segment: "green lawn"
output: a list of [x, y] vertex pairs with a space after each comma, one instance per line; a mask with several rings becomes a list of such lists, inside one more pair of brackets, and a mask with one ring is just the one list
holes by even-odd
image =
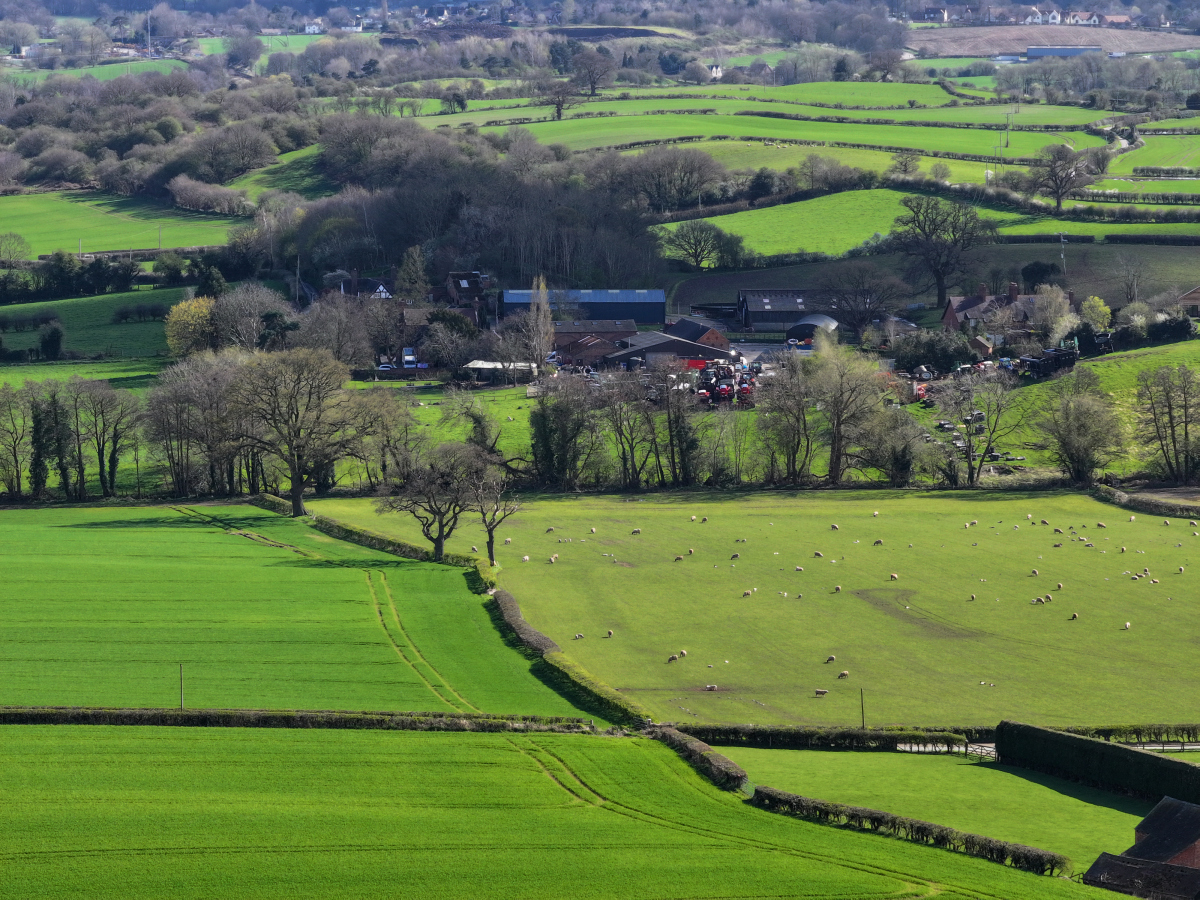
[[1083, 872], [1103, 852], [1119, 854], [1133, 843], [1134, 826], [1148, 813], [1155, 803], [1110, 793], [1021, 768], [969, 761], [960, 756], [899, 753], [774, 750], [740, 747], [718, 749], [744, 768], [753, 782], [806, 796], [882, 810], [1004, 840], [1049, 850], [1071, 857], [1076, 872]]
[[143, 358], [129, 361], [123, 360], [92, 362], [46, 362], [23, 365], [0, 365], [0, 383], [19, 386], [28, 381], [41, 381], [49, 379], [65, 380], [77, 376], [87, 379], [106, 380], [115, 387], [143, 393], [155, 383], [159, 372], [170, 362], [166, 359]]
[[287, 730], [6, 726], [0, 746], [0, 860], [4, 861], [6, 893], [24, 898], [262, 898], [397, 897], [562, 898], [629, 900], [650, 897], [882, 900], [906, 898], [1040, 900], [1101, 899], [1101, 892], [1065, 880], [1035, 876], [949, 852], [807, 823], [751, 808], [736, 795], [719, 792], [663, 745], [635, 738]]
[[[17, 305], [0, 308], [0, 317], [18, 318], [32, 316], [44, 311], [52, 311], [62, 323], [65, 335], [64, 349], [90, 355], [102, 353], [127, 357], [143, 357], [165, 355], [167, 350], [163, 320], [130, 321], [119, 325], [112, 322], [113, 313], [120, 307], [142, 304], [159, 304], [169, 308], [182, 300], [183, 288], [163, 288], [156, 290], [137, 291]], [[37, 329], [22, 331], [8, 331], [1, 335], [4, 347], [9, 350], [37, 347], [38, 340]]]
[[1151, 135], [1145, 138], [1145, 146], [1117, 156], [1110, 165], [1109, 172], [1113, 174], [1132, 173], [1135, 167], [1193, 167], [1200, 166], [1200, 135], [1158, 136]]
[[[791, 253], [799, 250], [835, 254], [851, 249], [876, 234], [887, 234], [903, 210], [900, 204], [906, 193], [889, 188], [841, 193], [798, 202], [712, 217], [706, 220], [725, 230], [743, 237], [748, 248], [763, 254]], [[1071, 235], [1103, 235], [1111, 233], [1200, 234], [1200, 223], [1136, 224], [1070, 220], [1027, 214], [1005, 209], [980, 208], [981, 214], [997, 221], [1003, 234], [1050, 234], [1063, 231]]]
[[[528, 619], [600, 679], [628, 692], [667, 720], [858, 723], [860, 687], [865, 689], [868, 723], [992, 724], [1004, 717], [1050, 724], [1191, 720], [1200, 713], [1200, 672], [1177, 666], [1169, 679], [1160, 677], [1162, 659], [1188, 658], [1199, 622], [1192, 579], [1200, 577], [1200, 541], [1185, 522], [1139, 516], [1075, 495], [862, 492], [574, 497], [532, 500], [505, 532], [513, 544], [498, 549], [502, 585], [515, 593]], [[314, 501], [315, 511], [418, 541], [411, 519], [375, 516], [368, 500]], [[468, 526], [449, 543], [460, 550], [480, 540], [478, 528]], [[1043, 518], [1065, 531], [1075, 525], [1086, 542], [1033, 523]], [[1161, 584], [1131, 580], [1130, 571], [1149, 567]], [[667, 656], [688, 649], [687, 660], [667, 665]], [[1033, 606], [1030, 599], [1050, 592], [1054, 602]], [[830, 695], [816, 700], [813, 688], [830, 689]]]
[[181, 60], [167, 59], [158, 59], [150, 60], [140, 59], [127, 62], [109, 63], [88, 67], [74, 68], [21, 70], [13, 73], [17, 78], [31, 78], [38, 81], [42, 81], [54, 75], [75, 77], [90, 76], [102, 81], [112, 80], [127, 75], [148, 72], [169, 72], [173, 70], [186, 68], [187, 64]]
[[226, 217], [182, 211], [145, 199], [81, 191], [15, 195], [0, 198], [0, 217], [5, 229], [20, 233], [30, 245], [33, 257], [62, 249], [72, 252], [88, 252], [158, 248], [161, 227], [161, 246], [167, 248], [222, 244], [226, 242], [229, 229], [241, 220]]
[[320, 169], [321, 144], [315, 144], [303, 149], [279, 155], [278, 162], [243, 175], [229, 184], [232, 188], [247, 191], [249, 197], [255, 201], [266, 190], [286, 191], [296, 193], [307, 199], [313, 199], [334, 194], [338, 189], [337, 185], [325, 178]]
[[301, 523], [247, 506], [9, 510], [0, 512], [0, 531], [5, 549], [5, 589], [0, 598], [0, 704], [171, 706], [179, 702], [179, 664], [184, 666], [186, 703], [193, 707], [316, 708], [469, 711], [577, 715], [574, 707], [532, 675], [529, 661], [502, 641], [481, 598], [468, 590], [463, 569], [404, 560], [329, 538]]
[[[969, 129], [950, 129], [920, 126], [851, 124], [791, 120], [735, 115], [678, 115], [664, 114], [536, 122], [526, 125], [543, 144], [562, 143], [575, 151], [639, 141], [695, 136], [711, 137], [719, 135], [817, 141], [832, 141], [879, 146], [934, 150], [952, 148], [957, 152], [992, 155], [997, 142], [997, 132]], [[1012, 131], [1008, 156], [1033, 156], [1045, 145], [1066, 139], [1078, 148], [1101, 145], [1100, 139], [1081, 132], [1057, 134]], [[480, 125], [494, 116], [481, 112], [442, 117], [423, 117], [420, 121], [432, 127], [470, 122]]]

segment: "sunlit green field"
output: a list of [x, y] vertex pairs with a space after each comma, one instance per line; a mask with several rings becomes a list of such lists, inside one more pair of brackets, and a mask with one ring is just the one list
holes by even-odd
[[5, 548], [5, 580], [0, 596], [0, 705], [174, 706], [179, 704], [181, 663], [188, 707], [474, 711], [558, 715], [579, 714], [572, 705], [532, 675], [529, 661], [505, 644], [493, 624], [482, 597], [469, 592], [463, 569], [399, 559], [330, 538], [300, 523], [249, 506], [223, 506], [8, 510], [0, 513], [0, 528]]
[[1193, 167], [1200, 166], [1200, 134], [1195, 135], [1163, 136], [1152, 135], [1145, 138], [1145, 146], [1117, 156], [1111, 163], [1109, 171], [1113, 174], [1132, 173], [1134, 168], [1142, 166], [1163, 167]]
[[161, 228], [161, 246], [167, 248], [224, 244], [231, 226], [240, 221], [233, 218], [182, 211], [145, 199], [81, 191], [46, 193], [0, 197], [0, 218], [4, 228], [21, 234], [30, 245], [33, 257], [62, 249], [73, 253], [158, 248]]
[[0, 733], [0, 843], [6, 895], [24, 898], [279, 898], [383, 897], [577, 898], [600, 900], [654, 897], [880, 900], [906, 898], [1040, 900], [1102, 897], [1100, 892], [1065, 880], [1035, 876], [946, 851], [806, 823], [751, 808], [738, 795], [718, 791], [662, 744], [636, 738], [288, 730], [6, 726]]
[[102, 65], [74, 68], [20, 70], [12, 73], [16, 78], [43, 81], [52, 76], [80, 77], [89, 76], [101, 81], [111, 80], [127, 75], [148, 72], [169, 72], [173, 70], [186, 68], [186, 63], [180, 60], [168, 59], [135, 59], [128, 62], [108, 63]]
[[[901, 493], [870, 492], [570, 497], [531, 500], [505, 533], [513, 543], [499, 548], [500, 582], [520, 600], [527, 619], [598, 677], [638, 699], [663, 720], [858, 723], [860, 687], [865, 691], [867, 723], [992, 724], [1005, 717], [1049, 724], [1191, 720], [1200, 713], [1200, 675], [1180, 666], [1168, 680], [1158, 676], [1163, 658], [1188, 658], [1199, 617], [1192, 580], [1200, 577], [1200, 527], [1138, 515], [1074, 494]], [[368, 500], [317, 500], [316, 511], [411, 540], [420, 540], [412, 520], [376, 517]], [[460, 549], [480, 541], [479, 530], [468, 522], [449, 544]], [[1146, 566], [1160, 583], [1131, 579]], [[1050, 593], [1053, 602], [1035, 605], [1030, 600]], [[666, 662], [684, 648], [686, 660]], [[818, 700], [815, 687], [831, 691]]]
[[[89, 354], [105, 354], [129, 357], [165, 356], [167, 349], [163, 320], [130, 321], [118, 324], [113, 322], [114, 312], [121, 307], [143, 304], [171, 307], [183, 297], [183, 288], [164, 288], [155, 290], [141, 290], [11, 306], [0, 309], [0, 318], [15, 319], [34, 316], [46, 311], [52, 312], [62, 323], [64, 332], [63, 350]], [[38, 346], [38, 331], [34, 328], [17, 332], [7, 325], [2, 336], [4, 347], [9, 350], [32, 348]], [[5, 370], [0, 366], [0, 378]]]
[[1111, 793], [1020, 768], [968, 760], [962, 756], [902, 753], [769, 750], [745, 747], [723, 747], [718, 749], [745, 769], [753, 782], [809, 797], [877, 809], [1064, 854], [1073, 860], [1075, 872], [1083, 872], [1102, 851], [1118, 854], [1133, 843], [1133, 829], [1155, 803]]
[[250, 172], [231, 182], [229, 186], [238, 190], [246, 190], [250, 199], [255, 200], [264, 192], [270, 190], [293, 192], [308, 200], [337, 193], [337, 185], [325, 178], [320, 169], [321, 144], [313, 144], [306, 148], [280, 155], [277, 163]]

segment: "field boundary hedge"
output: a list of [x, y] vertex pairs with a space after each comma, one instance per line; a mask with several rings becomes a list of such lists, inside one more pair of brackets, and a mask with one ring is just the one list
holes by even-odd
[[1005, 720], [997, 726], [996, 741], [997, 762], [1027, 768], [1110, 790], [1142, 796], [1155, 800], [1168, 796], [1193, 803], [1200, 803], [1200, 766], [1151, 752], [1086, 736]]
[[681, 732], [669, 726], [645, 729], [645, 735], [666, 744], [715, 785], [725, 790], [736, 791], [741, 790], [748, 782], [747, 773], [733, 761], [721, 754], [714, 751], [712, 747], [695, 737]]
[[817, 749], [871, 751], [896, 751], [901, 744], [915, 744], [923, 747], [938, 746], [950, 751], [953, 747], [962, 747], [969, 741], [991, 741], [995, 727], [932, 728], [904, 727], [880, 729], [810, 726], [774, 726], [703, 724], [688, 724], [688, 733], [710, 744], [725, 746], [743, 746], [782, 749]]
[[[1095, 485], [1091, 491], [1094, 498], [1126, 508], [1144, 512], [1155, 515], [1184, 518], [1193, 518], [1200, 513], [1200, 506], [1184, 504], [1174, 504], [1159, 500], [1131, 495], [1106, 485]], [[1151, 727], [1182, 727], [1180, 726], [1147, 726]]]
[[570, 687], [583, 693], [606, 719], [615, 723], [643, 727], [654, 720], [652, 714], [638, 702], [625, 696], [607, 684], [595, 678], [582, 667], [560, 650], [543, 652], [542, 659], [552, 670], [551, 674], [570, 683]]
[[1041, 849], [1004, 841], [882, 811], [809, 798], [758, 785], [749, 802], [758, 808], [815, 822], [861, 831], [886, 834], [908, 841], [957, 852], [1042, 875], [1059, 875], [1069, 871], [1070, 861], [1067, 857]]
[[551, 731], [592, 732], [593, 722], [584, 718], [474, 713], [406, 712], [364, 712], [325, 710], [308, 711], [237, 709], [205, 709], [50, 707], [0, 707], [0, 725], [126, 725], [198, 727], [229, 727], [315, 729], [449, 731]]
[[[441, 560], [435, 560], [431, 551], [425, 548], [389, 537], [357, 526], [349, 525], [321, 515], [309, 513], [306, 521], [313, 527], [332, 537], [382, 552], [421, 562], [435, 562], [453, 567], [471, 569], [477, 577], [476, 592], [494, 588], [496, 581], [487, 560], [463, 554], [445, 553]], [[248, 498], [248, 503], [285, 516], [291, 516], [291, 504], [279, 497], [263, 493]]]

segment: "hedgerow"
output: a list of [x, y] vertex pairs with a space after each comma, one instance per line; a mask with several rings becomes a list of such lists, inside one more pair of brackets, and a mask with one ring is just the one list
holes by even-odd
[[924, 749], [935, 747], [949, 751], [970, 741], [985, 741], [991, 739], [993, 731], [991, 727], [978, 727], [947, 729], [917, 728], [868, 729], [810, 726], [777, 726], [688, 724], [688, 733], [699, 739], [715, 745], [789, 749], [817, 749], [871, 751], [895, 751], [902, 745], [914, 745]]
[[952, 828], [873, 809], [858, 807], [805, 797], [758, 785], [750, 802], [759, 808], [812, 821], [859, 830], [892, 835], [903, 840], [929, 845], [969, 855], [1043, 875], [1059, 875], [1069, 871], [1071, 861], [1061, 854], [957, 830]]
[[714, 751], [712, 747], [690, 735], [683, 733], [672, 727], [664, 726], [645, 729], [645, 735], [668, 745], [691, 764], [702, 774], [719, 787], [728, 790], [739, 790], [747, 783], [748, 777], [745, 771], [730, 759]]

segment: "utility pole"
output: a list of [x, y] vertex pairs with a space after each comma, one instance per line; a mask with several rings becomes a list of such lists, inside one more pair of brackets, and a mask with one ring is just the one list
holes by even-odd
[[860, 688], [860, 708], [862, 728], [865, 730], [865, 703], [864, 692], [862, 688]]
[[1067, 266], [1065, 258], [1065, 249], [1067, 242], [1067, 237], [1068, 233], [1064, 232], [1059, 232], [1057, 233], [1060, 238], [1060, 257], [1062, 264], [1064, 277], [1068, 274], [1067, 270]]
[[162, 248], [162, 227], [161, 223], [158, 227], [158, 249], [161, 250]]
[[300, 255], [298, 251], [296, 269], [295, 290], [295, 303], [297, 307], [299, 306], [300, 284]]
[[183, 669], [182, 663], [179, 664], [180, 686], [180, 710], [183, 711], [184, 707], [184, 692]]

